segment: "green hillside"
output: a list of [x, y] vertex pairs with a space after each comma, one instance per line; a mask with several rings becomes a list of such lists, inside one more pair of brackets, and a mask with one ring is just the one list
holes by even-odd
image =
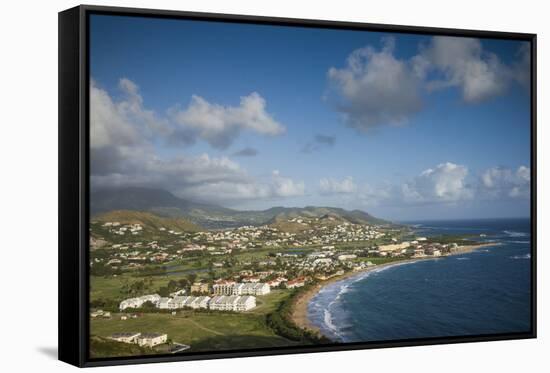
[[163, 228], [170, 230], [189, 232], [196, 232], [201, 230], [201, 227], [183, 218], [169, 218], [158, 216], [148, 212], [125, 210], [118, 210], [98, 215], [92, 218], [92, 223], [97, 222], [101, 223], [110, 222], [118, 222], [122, 224], [140, 224], [146, 229], [160, 230], [158, 229]]

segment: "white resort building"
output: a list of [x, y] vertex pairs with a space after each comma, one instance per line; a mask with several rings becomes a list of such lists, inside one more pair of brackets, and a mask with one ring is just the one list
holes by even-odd
[[168, 342], [167, 341], [167, 334], [151, 333], [144, 333], [138, 336], [137, 339], [137, 344], [140, 346], [154, 347], [154, 346]]
[[115, 333], [111, 335], [110, 339], [120, 342], [127, 343], [136, 343], [138, 338], [139, 337], [141, 333], [128, 332], [122, 333]]
[[270, 293], [270, 286], [265, 283], [255, 283], [251, 282], [247, 283], [236, 283], [232, 281], [225, 281], [213, 285], [213, 290], [214, 294], [219, 295], [255, 295], [253, 296], [264, 295]]
[[224, 295], [218, 295], [220, 296], [215, 296], [210, 300], [209, 307], [211, 310], [230, 311], [238, 311], [240, 312], [250, 310], [256, 306], [256, 298], [253, 296], [244, 296], [232, 295], [228, 296]]
[[119, 308], [121, 311], [126, 309], [129, 308], [138, 308], [142, 306], [145, 302], [150, 302], [156, 305], [158, 304], [158, 303], [161, 299], [160, 295], [156, 294], [151, 294], [153, 295], [146, 295], [139, 297], [126, 299], [120, 303]]

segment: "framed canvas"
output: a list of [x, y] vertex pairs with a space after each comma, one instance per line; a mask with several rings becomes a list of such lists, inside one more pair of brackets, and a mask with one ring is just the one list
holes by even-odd
[[530, 34], [89, 6], [80, 6], [59, 13], [59, 359], [81, 367], [92, 366], [531, 338], [536, 334], [536, 35]]

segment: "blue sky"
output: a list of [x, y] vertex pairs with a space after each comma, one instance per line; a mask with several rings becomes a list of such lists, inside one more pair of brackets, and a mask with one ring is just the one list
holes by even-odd
[[164, 188], [184, 198], [216, 203], [239, 209], [260, 209], [276, 206], [326, 205], [361, 209], [393, 220], [529, 216], [530, 114], [528, 46], [524, 42], [451, 38], [370, 32], [95, 15], [91, 16], [91, 150], [93, 187], [137, 185]]

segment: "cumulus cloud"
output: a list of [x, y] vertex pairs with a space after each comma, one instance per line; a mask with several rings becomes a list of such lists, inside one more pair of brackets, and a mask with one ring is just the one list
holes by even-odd
[[316, 134], [311, 141], [305, 144], [301, 151], [303, 153], [310, 153], [321, 150], [325, 148], [329, 148], [334, 146], [336, 142], [336, 137], [330, 135]]
[[273, 185], [272, 190], [274, 196], [283, 197], [290, 197], [301, 196], [305, 194], [305, 184], [302, 180], [297, 182], [287, 177], [283, 177], [277, 169], [272, 172], [272, 181]]
[[337, 110], [344, 114], [347, 124], [363, 132], [382, 124], [401, 124], [407, 121], [409, 116], [419, 111], [422, 105], [421, 96], [421, 78], [416, 69], [416, 65], [409, 61], [398, 59], [394, 54], [395, 44], [393, 38], [386, 38], [381, 51], [369, 46], [358, 49], [351, 53], [344, 68], [331, 67], [328, 72], [328, 78], [342, 99], [337, 105]]
[[259, 94], [254, 92], [247, 96], [241, 97], [239, 106], [224, 106], [212, 103], [197, 95], [192, 96], [190, 104], [184, 110], [172, 109], [171, 116], [175, 123], [174, 136], [185, 143], [193, 143], [199, 138], [208, 142], [211, 146], [221, 149], [226, 149], [235, 139], [241, 131], [246, 130], [269, 136], [275, 136], [284, 133], [285, 127], [274, 119], [266, 110], [266, 100]]
[[321, 179], [319, 193], [323, 195], [345, 194], [355, 201], [367, 206], [381, 206], [402, 207], [406, 206], [443, 204], [449, 206], [491, 200], [520, 199], [528, 199], [530, 195], [530, 181], [531, 169], [526, 166], [521, 166], [516, 169], [504, 167], [494, 167], [484, 170], [477, 175], [472, 173], [466, 166], [450, 162], [446, 162], [424, 170], [417, 175], [398, 183], [386, 181], [376, 184], [362, 184], [356, 185], [351, 176], [341, 181], [330, 179]]
[[515, 170], [504, 167], [495, 167], [488, 169], [481, 174], [481, 193], [491, 198], [525, 198], [530, 196], [530, 168], [525, 166], [520, 166]]
[[468, 174], [468, 168], [462, 165], [447, 162], [438, 165], [434, 168], [430, 168], [424, 171], [412, 180], [402, 185], [401, 190], [404, 201], [409, 202], [455, 202], [461, 200], [473, 198], [473, 191], [471, 186], [465, 181]]
[[[138, 86], [129, 79], [120, 79], [119, 84], [120, 98], [116, 100], [92, 80], [90, 88], [90, 154], [92, 187], [146, 186], [170, 190], [181, 197], [212, 202], [225, 203], [247, 199], [268, 198], [282, 198], [304, 195], [305, 183], [281, 175], [277, 170], [264, 181], [253, 177], [236, 162], [227, 157], [212, 157], [206, 153], [199, 155], [189, 155], [181, 154], [169, 157], [158, 152], [156, 143], [170, 138], [184, 131], [186, 136], [191, 136], [190, 141], [202, 139], [217, 147], [226, 147], [243, 129], [270, 136], [281, 133], [285, 129], [265, 112], [265, 101], [257, 92], [242, 98], [238, 107], [226, 107], [210, 103], [199, 97], [194, 97], [189, 107], [174, 114], [177, 121], [170, 117], [163, 117], [146, 108]], [[245, 148], [234, 155], [251, 156], [258, 154], [256, 149]]]
[[122, 168], [129, 169], [137, 167], [140, 160], [144, 155], [153, 151], [147, 137], [154, 128], [163, 128], [166, 124], [160, 119], [156, 118], [153, 113], [142, 108], [137, 86], [131, 84], [130, 80], [122, 79], [119, 84], [123, 98], [119, 101], [114, 101], [109, 94], [92, 80], [90, 86], [90, 151], [91, 171], [92, 175], [103, 175]]
[[382, 49], [378, 50], [370, 45], [353, 51], [349, 56], [344, 68], [331, 67], [328, 71], [329, 84], [337, 94], [335, 108], [344, 115], [346, 124], [362, 132], [366, 132], [375, 126], [403, 124], [422, 108], [424, 96], [449, 88], [459, 89], [464, 102], [472, 104], [483, 102], [505, 93], [514, 81], [528, 88], [530, 79], [530, 53], [529, 42], [521, 43], [515, 61], [506, 65], [496, 54], [486, 50], [479, 39], [458, 37], [436, 36], [426, 45], [421, 45], [417, 54], [408, 59], [399, 59], [395, 53], [395, 41], [391, 38], [384, 39]]
[[459, 37], [436, 36], [432, 38], [429, 47], [422, 51], [421, 55], [426, 62], [425, 69], [434, 68], [442, 73], [444, 79], [428, 81], [429, 88], [436, 89], [454, 86], [460, 89], [464, 101], [472, 103], [480, 102], [502, 94], [506, 91], [509, 81], [509, 68], [503, 65], [497, 55], [484, 50], [479, 39]]
[[333, 194], [350, 194], [356, 192], [357, 188], [352, 177], [349, 176], [341, 180], [337, 180], [332, 178], [324, 178], [320, 180], [319, 187], [320, 193], [328, 195]]
[[259, 153], [257, 149], [249, 147], [246, 147], [242, 149], [233, 153], [233, 156], [252, 157], [256, 156]]

